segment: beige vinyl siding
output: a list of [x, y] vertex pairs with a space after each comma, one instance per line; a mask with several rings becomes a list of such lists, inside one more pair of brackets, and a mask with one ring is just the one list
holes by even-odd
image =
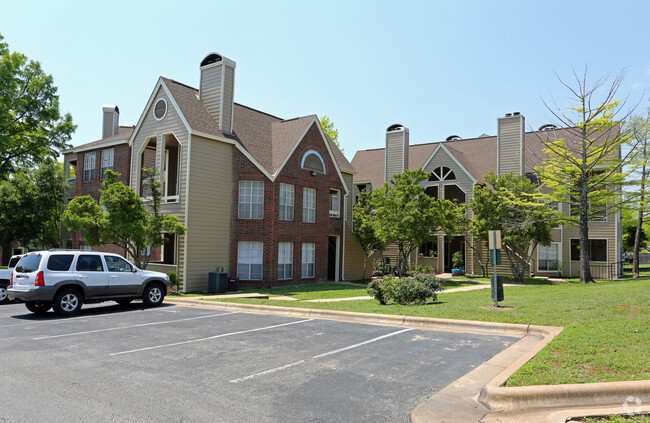
[[498, 174], [504, 174], [512, 172], [516, 174], [521, 174], [523, 169], [521, 151], [521, 147], [523, 130], [522, 126], [523, 122], [523, 117], [514, 117], [510, 118], [502, 118], [498, 119], [498, 140], [497, 144], [498, 152]]
[[232, 145], [195, 136], [191, 137], [191, 184], [187, 197], [189, 202], [188, 206], [187, 261], [184, 290], [188, 292], [206, 290], [208, 281], [208, 272], [223, 268], [225, 272], [229, 272], [231, 203], [232, 193]]
[[226, 132], [232, 132], [232, 115], [233, 111], [234, 89], [234, 69], [229, 66], [225, 66], [225, 75], [223, 99], [223, 103], [222, 107], [223, 109], [222, 124], [221, 129]]
[[220, 112], [221, 114], [222, 93], [223, 63], [201, 70], [200, 93], [200, 98], [206, 109], [214, 119], [215, 121], [219, 122]]
[[436, 181], [436, 182], [424, 181], [420, 184], [424, 187], [433, 186], [439, 186], [439, 196], [443, 196], [444, 192], [443, 186], [448, 185], [456, 185], [465, 193], [467, 205], [472, 196], [474, 183], [466, 173], [450, 156], [444, 149], [440, 149], [433, 158], [426, 166], [423, 170], [429, 173], [440, 167], [446, 167], [452, 170], [455, 176], [455, 180]]
[[[344, 272], [343, 279], [345, 280], [352, 281], [361, 280], [363, 272], [363, 263], [365, 259], [365, 255], [361, 247], [354, 236], [350, 227], [346, 223], [345, 227], [344, 260]], [[367, 281], [372, 277], [373, 270], [371, 261], [367, 260], [365, 277]]]
[[[615, 219], [616, 215], [609, 215], [607, 222], [590, 222], [588, 236], [590, 240], [599, 239], [603, 239], [607, 240], [607, 262], [591, 262], [591, 266], [602, 266], [610, 264], [620, 260], [617, 253], [617, 246], [616, 237], [617, 235]], [[562, 256], [562, 261], [565, 272], [572, 276], [578, 276], [579, 272], [579, 261], [571, 261], [571, 249], [570, 245], [571, 239], [579, 239], [579, 231], [578, 227], [565, 225], [563, 233]]]
[[393, 175], [401, 173], [407, 167], [408, 159], [408, 135], [406, 131], [395, 131], [386, 133], [386, 157], [385, 170], [386, 181], [390, 181]]
[[353, 175], [345, 172], [342, 172], [343, 179], [348, 193], [346, 198], [344, 193], [341, 194], [343, 198], [345, 198], [348, 200], [343, 200], [345, 209], [344, 211], [346, 219], [346, 223], [352, 227], [353, 221], [353, 211], [354, 203], [356, 188], [353, 183]]
[[[185, 224], [185, 209], [187, 178], [188, 132], [178, 112], [162, 89], [156, 93], [150, 109], [146, 110], [142, 123], [138, 129], [133, 142], [132, 149], [130, 185], [139, 193], [140, 187], [140, 154], [145, 144], [152, 138], [156, 138], [156, 146], [162, 146], [163, 134], [174, 134], [180, 145], [179, 170], [180, 174], [179, 179], [180, 188], [179, 193], [179, 202], [175, 203], [163, 204], [160, 210], [161, 214], [171, 214], [177, 216], [181, 223]], [[163, 120], [156, 120], [152, 112], [153, 106], [161, 97], [167, 101], [167, 112]], [[177, 241], [179, 245], [177, 259], [177, 265], [179, 269], [183, 270], [184, 250], [184, 237], [178, 237]], [[157, 152], [155, 164], [157, 170], [161, 170], [161, 157], [164, 157], [164, 153]]]

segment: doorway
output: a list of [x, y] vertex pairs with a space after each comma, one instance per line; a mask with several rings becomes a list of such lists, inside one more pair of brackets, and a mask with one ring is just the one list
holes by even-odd
[[328, 268], [327, 279], [330, 281], [338, 281], [338, 270], [339, 266], [338, 259], [339, 256], [338, 251], [338, 244], [339, 236], [328, 236]]
[[452, 266], [452, 258], [453, 254], [459, 251], [462, 253], [463, 257], [464, 267], [466, 266], [465, 259], [465, 236], [445, 236], [444, 249], [444, 272], [448, 273], [451, 272]]

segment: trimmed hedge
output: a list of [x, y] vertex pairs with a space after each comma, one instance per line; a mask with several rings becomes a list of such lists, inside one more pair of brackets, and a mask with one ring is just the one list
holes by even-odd
[[444, 287], [440, 281], [435, 275], [426, 273], [422, 273], [409, 277], [399, 278], [397, 277], [387, 276], [382, 279], [377, 279], [370, 282], [367, 287], [367, 292], [376, 299], [383, 305], [393, 303], [402, 305], [415, 304], [426, 304], [428, 299], [435, 303], [437, 296], [437, 292], [444, 290]]

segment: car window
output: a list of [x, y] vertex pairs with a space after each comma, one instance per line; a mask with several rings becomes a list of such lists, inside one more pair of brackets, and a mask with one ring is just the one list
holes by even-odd
[[112, 256], [104, 256], [109, 273], [110, 272], [132, 272], [133, 269], [130, 263], [129, 263], [124, 259], [120, 257]]
[[18, 257], [12, 257], [9, 262], [8, 264], [8, 268], [12, 268], [16, 266], [16, 265], [19, 261], [21, 258], [21, 256], [16, 256]]
[[77, 271], [81, 271], [100, 272], [104, 270], [100, 255], [79, 255], [77, 262], [76, 269]]
[[47, 269], [51, 271], [68, 271], [72, 262], [75, 256], [71, 254], [66, 254], [64, 255], [51, 255], [48, 260]]
[[39, 267], [41, 259], [41, 254], [31, 254], [23, 257], [18, 263], [15, 268], [16, 272], [21, 272], [30, 273], [36, 271]]

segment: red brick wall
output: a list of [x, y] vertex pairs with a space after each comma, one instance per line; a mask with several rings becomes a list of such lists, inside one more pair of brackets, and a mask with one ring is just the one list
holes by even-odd
[[[315, 123], [309, 130], [273, 183], [243, 155], [237, 149], [233, 149], [233, 203], [231, 221], [231, 252], [230, 263], [231, 275], [237, 275], [238, 241], [260, 241], [264, 242], [263, 253], [263, 279], [259, 281], [239, 281], [242, 288], [267, 286], [288, 285], [326, 281], [328, 273], [328, 236], [339, 235], [340, 249], [339, 263], [342, 263], [343, 202], [344, 186]], [[238, 197], [240, 180], [264, 181], [264, 219], [238, 219]], [[293, 242], [293, 278], [289, 280], [277, 280], [278, 242]], [[294, 185], [294, 221], [279, 221], [279, 192], [281, 183]], [[302, 157], [309, 150], [316, 150], [325, 161], [327, 174], [312, 176], [310, 171], [301, 168]], [[316, 223], [303, 223], [302, 203], [303, 198], [303, 187], [316, 188]], [[302, 243], [315, 243], [315, 263], [314, 278], [301, 279]], [[340, 189], [340, 204], [341, 216], [337, 218], [329, 218], [329, 197], [330, 189]]]

